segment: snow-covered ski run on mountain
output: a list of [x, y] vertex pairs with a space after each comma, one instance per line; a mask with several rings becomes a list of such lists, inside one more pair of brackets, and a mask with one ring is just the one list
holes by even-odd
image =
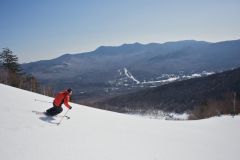
[[[1, 102], [0, 107], [1, 112], [0, 121], [0, 159], [7, 160], [71, 160], [76, 160], [78, 159], [87, 160], [177, 160], [181, 159], [188, 160], [239, 160], [239, 155], [238, 151], [240, 147], [240, 116], [233, 117], [229, 116], [216, 117], [208, 119], [195, 121], [169, 121], [143, 118], [138, 116], [132, 116], [96, 109], [85, 106], [74, 104], [70, 104], [73, 108], [68, 114], [72, 119], [62, 121], [62, 125], [56, 126], [55, 120], [51, 121], [44, 120], [41, 115], [37, 116], [31, 111], [35, 110], [41, 112], [52, 106], [49, 104], [44, 104], [33, 99], [38, 99], [51, 102], [53, 99], [48, 97], [26, 91], [0, 84], [1, 95], [0, 98]], [[65, 108], [61, 115], [67, 112]], [[56, 118], [56, 121], [60, 119]]]

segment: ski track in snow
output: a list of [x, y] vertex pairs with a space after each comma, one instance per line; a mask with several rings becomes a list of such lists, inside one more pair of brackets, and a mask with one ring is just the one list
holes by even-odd
[[128, 68], [124, 68], [124, 72], [126, 76], [136, 82], [136, 84], [140, 84], [140, 81], [137, 80], [127, 69]]
[[[53, 99], [48, 97], [0, 84], [1, 95], [0, 98], [1, 102], [0, 107], [1, 111], [0, 122], [0, 158], [3, 160], [67, 160], [75, 160], [79, 159], [86, 160], [177, 160], [181, 159], [188, 160], [239, 160], [240, 136], [240, 115], [233, 118], [230, 116], [225, 116], [195, 121], [168, 121], [143, 118], [138, 116], [131, 116], [92, 108], [85, 106], [75, 104], [71, 104], [73, 108], [68, 115], [72, 118], [69, 120], [64, 119], [62, 124], [58, 126], [54, 124], [60, 120], [57, 118], [51, 122], [40, 120], [41, 116], [32, 113], [32, 110], [43, 111], [50, 107], [52, 104], [34, 101], [34, 99], [38, 99], [46, 101], [52, 101]], [[65, 106], [62, 114], [66, 112]]]

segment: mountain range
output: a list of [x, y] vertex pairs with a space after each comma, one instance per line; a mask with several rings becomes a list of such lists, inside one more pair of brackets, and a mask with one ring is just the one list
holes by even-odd
[[138, 43], [130, 44], [124, 44], [120, 46], [102, 46], [91, 52], [88, 52], [76, 54], [66, 54], [55, 59], [39, 61], [25, 64], [22, 64], [23, 69], [28, 73], [32, 74], [39, 79], [41, 83], [48, 84], [54, 87], [55, 91], [69, 87], [74, 88], [75, 101], [82, 103], [87, 103], [104, 99], [110, 96], [114, 96], [137, 91], [139, 89], [159, 86], [170, 82], [183, 80], [195, 77], [204, 76], [218, 72], [235, 68], [240, 66], [240, 40], [236, 40], [213, 43], [201, 41], [188, 40], [174, 42], [142, 44]]

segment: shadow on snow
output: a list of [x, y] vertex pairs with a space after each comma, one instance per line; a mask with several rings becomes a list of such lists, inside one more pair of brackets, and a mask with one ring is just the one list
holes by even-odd
[[41, 116], [43, 117], [39, 117], [39, 119], [48, 123], [54, 124], [58, 124], [56, 121], [55, 123], [56, 119], [55, 118], [48, 116]]

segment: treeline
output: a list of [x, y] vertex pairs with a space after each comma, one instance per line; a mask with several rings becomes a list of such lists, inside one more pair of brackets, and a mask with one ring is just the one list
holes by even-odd
[[211, 99], [208, 100], [203, 103], [199, 106], [194, 108], [189, 117], [190, 120], [193, 120], [207, 118], [215, 116], [226, 115], [236, 115], [240, 113], [240, 97], [239, 93], [235, 92], [228, 92], [230, 93], [226, 93], [222, 98], [217, 100]]
[[21, 67], [21, 66], [18, 62], [18, 57], [15, 55], [13, 53], [9, 48], [3, 48], [1, 52], [0, 53], [0, 83], [8, 85], [26, 90], [38, 93], [49, 96], [53, 96], [53, 90], [51, 87], [47, 86], [41, 85], [33, 75], [27, 74], [24, 71]]

